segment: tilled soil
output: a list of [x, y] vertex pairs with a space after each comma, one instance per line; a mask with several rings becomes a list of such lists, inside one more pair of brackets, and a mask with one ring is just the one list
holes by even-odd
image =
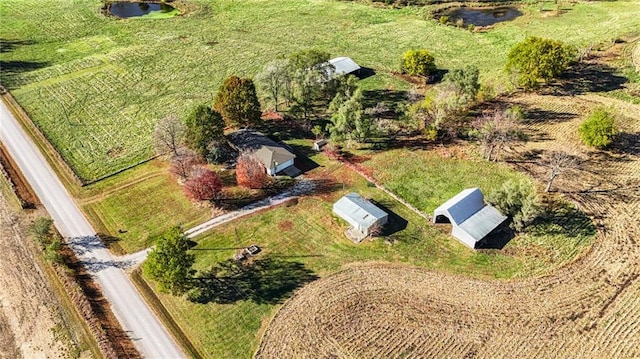
[[[9, 208], [4, 196], [0, 193], [0, 247], [2, 251], [0, 262], [0, 358], [64, 358], [77, 357], [78, 351], [65, 322], [59, 303], [48, 283], [47, 279], [34, 258], [33, 253], [37, 248], [25, 234], [26, 221], [16, 216]], [[87, 353], [81, 353], [85, 358]]]
[[[598, 237], [590, 250], [572, 263], [546, 276], [519, 280], [484, 280], [410, 267], [390, 265], [357, 266], [312, 283], [301, 290], [283, 306], [271, 323], [256, 354], [257, 358], [580, 358], [639, 358], [640, 351], [640, 153], [633, 147], [614, 150], [604, 155], [591, 153], [591, 159], [579, 169], [558, 179], [555, 186], [592, 218], [598, 229]], [[636, 137], [640, 130], [640, 107], [592, 95], [565, 98], [532, 95], [517, 100], [529, 108], [539, 107], [540, 117], [528, 127], [540, 136], [525, 147], [510, 154], [550, 150], [565, 147], [579, 149], [586, 158], [588, 150], [576, 144], [576, 129], [591, 102], [600, 102], [625, 110], [628, 134]], [[544, 184], [545, 172], [536, 161], [523, 162], [518, 165]], [[557, 113], [568, 114], [557, 120]]]

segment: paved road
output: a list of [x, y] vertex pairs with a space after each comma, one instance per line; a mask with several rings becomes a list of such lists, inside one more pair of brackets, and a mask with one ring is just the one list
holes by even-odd
[[138, 350], [145, 358], [181, 358], [186, 357], [155, 315], [145, 303], [123, 270], [114, 265], [113, 257], [96, 236], [95, 232], [78, 208], [74, 201], [32, 141], [21, 128], [8, 110], [4, 102], [0, 101], [0, 138], [54, 221], [55, 226], [73, 248], [80, 260], [84, 262], [101, 287], [104, 294], [111, 304], [115, 315], [120, 322], [124, 330], [128, 332]]

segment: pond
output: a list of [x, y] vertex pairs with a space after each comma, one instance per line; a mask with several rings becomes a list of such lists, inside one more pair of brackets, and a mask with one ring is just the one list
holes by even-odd
[[465, 25], [471, 24], [475, 26], [488, 26], [496, 23], [513, 20], [523, 14], [517, 8], [511, 7], [489, 8], [481, 9], [483, 8], [471, 8], [461, 7], [448, 14], [452, 22], [456, 22], [457, 19], [462, 19]]
[[124, 1], [120, 2], [113, 2], [108, 5], [108, 12], [112, 15], [121, 18], [143, 17], [148, 18], [154, 18], [171, 17], [179, 14], [178, 10], [171, 6], [164, 3], [142, 2], [133, 2]]

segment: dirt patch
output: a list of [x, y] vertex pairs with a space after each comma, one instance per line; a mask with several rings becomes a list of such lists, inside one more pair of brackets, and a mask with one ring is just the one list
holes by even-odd
[[287, 221], [283, 221], [278, 224], [278, 227], [280, 231], [285, 232], [291, 231], [293, 228], [293, 222], [286, 220]]
[[0, 171], [3, 171], [10, 182], [23, 208], [35, 208], [35, 206], [39, 204], [39, 201], [26, 181], [20, 172], [16, 170], [17, 167], [6, 151], [3, 144], [0, 142]]

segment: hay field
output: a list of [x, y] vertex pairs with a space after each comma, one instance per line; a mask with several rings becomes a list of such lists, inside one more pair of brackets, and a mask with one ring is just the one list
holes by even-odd
[[[558, 185], [565, 191], [564, 196], [578, 204], [596, 222], [598, 237], [590, 251], [574, 262], [546, 276], [521, 280], [481, 280], [422, 269], [393, 265], [357, 266], [307, 285], [287, 302], [272, 321], [256, 354], [256, 358], [341, 358], [364, 357], [411, 358], [431, 357], [490, 358], [630, 358], [640, 356], [640, 249], [637, 242], [640, 236], [640, 153], [637, 140], [640, 129], [640, 106], [590, 94], [570, 97], [523, 95], [513, 100], [532, 108], [547, 109], [544, 116], [529, 124], [529, 131], [540, 136], [518, 151], [542, 150], [564, 146], [577, 148], [584, 153], [588, 150], [576, 143], [575, 130], [586, 110], [597, 103], [612, 106], [627, 115], [625, 133], [636, 138], [636, 143], [605, 153], [592, 153], [592, 159], [579, 172], [562, 178]], [[535, 177], [543, 173], [535, 164], [524, 169]], [[574, 114], [561, 120], [554, 113]]]
[[396, 9], [374, 7], [362, 3], [318, 0], [291, 0], [275, 1], [253, 0], [199, 0], [175, 2], [185, 7], [187, 14], [169, 19], [136, 19], [120, 20], [104, 17], [100, 11], [102, 0], [63, 1], [27, 0], [5, 0], [0, 3], [0, 38], [2, 42], [0, 80], [13, 94], [77, 174], [85, 181], [92, 181], [147, 159], [152, 155], [150, 134], [157, 120], [170, 113], [185, 116], [194, 105], [211, 101], [220, 82], [229, 75], [253, 76], [268, 60], [314, 46], [336, 55], [348, 55], [364, 66], [374, 68], [378, 74], [365, 81], [364, 86], [376, 89], [401, 86], [390, 75], [403, 51], [416, 47], [425, 47], [434, 52], [439, 67], [452, 69], [471, 62], [480, 68], [484, 79], [502, 87], [505, 77], [502, 73], [505, 55], [511, 45], [530, 34], [560, 39], [580, 47], [612, 40], [621, 34], [640, 28], [640, 2], [628, 1], [566, 4], [567, 11], [559, 17], [546, 17], [537, 5], [524, 6], [526, 15], [510, 23], [502, 23], [488, 33], [477, 33], [442, 25], [428, 18], [428, 7]]

